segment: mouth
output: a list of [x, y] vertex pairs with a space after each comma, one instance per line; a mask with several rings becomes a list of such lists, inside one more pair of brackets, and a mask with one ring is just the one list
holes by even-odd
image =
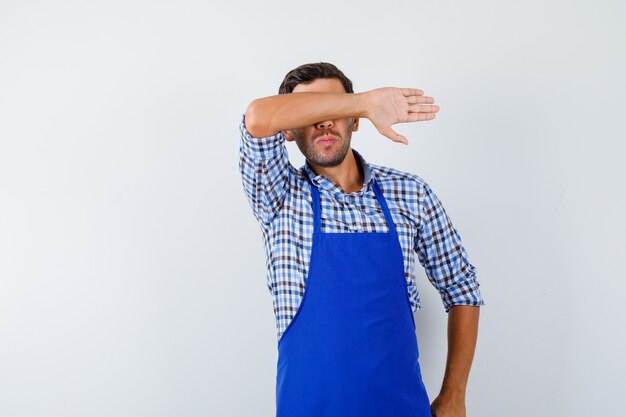
[[324, 146], [333, 144], [333, 143], [337, 141], [336, 137], [335, 137], [331, 135], [324, 135], [315, 140], [315, 144], [319, 144]]

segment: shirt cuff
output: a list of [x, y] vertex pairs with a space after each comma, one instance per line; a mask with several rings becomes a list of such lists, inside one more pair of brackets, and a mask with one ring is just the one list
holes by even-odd
[[441, 296], [446, 313], [449, 312], [450, 308], [455, 305], [481, 306], [486, 305], [479, 290], [480, 285], [475, 276], [475, 267], [472, 266], [469, 272], [460, 279], [455, 281], [454, 284], [442, 291]]
[[247, 130], [245, 124], [245, 114], [242, 114], [240, 125], [241, 140], [240, 142], [242, 150], [256, 160], [269, 159], [277, 156], [281, 153], [283, 145], [285, 141], [285, 137], [282, 131], [270, 136], [260, 138], [252, 137]]

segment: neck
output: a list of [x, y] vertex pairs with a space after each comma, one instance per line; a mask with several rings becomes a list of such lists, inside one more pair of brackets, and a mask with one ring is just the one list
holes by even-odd
[[363, 186], [364, 178], [363, 169], [357, 161], [351, 149], [347, 153], [345, 158], [339, 165], [331, 167], [325, 167], [317, 165], [308, 161], [309, 164], [316, 175], [324, 175], [339, 187], [346, 193], [350, 193], [360, 191]]

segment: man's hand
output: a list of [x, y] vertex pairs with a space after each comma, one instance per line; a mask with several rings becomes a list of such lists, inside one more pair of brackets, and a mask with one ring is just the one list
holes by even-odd
[[391, 127], [393, 124], [420, 121], [431, 120], [435, 117], [435, 113], [439, 111], [439, 105], [433, 105], [435, 98], [424, 96], [422, 90], [410, 88], [399, 88], [387, 87], [368, 91], [363, 94], [367, 97], [366, 117], [372, 122], [379, 132], [394, 141], [408, 144], [407, 138], [394, 131]]
[[301, 92], [271, 96], [257, 99], [250, 103], [245, 114], [245, 126], [253, 137], [263, 137], [272, 135], [280, 131], [305, 127], [322, 121], [349, 118], [367, 118], [372, 122], [379, 132], [394, 141], [408, 144], [408, 139], [391, 129], [391, 124], [431, 120], [439, 110], [439, 106], [433, 105], [434, 99], [423, 95], [420, 89], [386, 87], [359, 93]]
[[466, 417], [466, 410], [464, 394], [460, 393], [458, 395], [447, 393], [440, 393], [430, 406], [431, 413], [433, 417]]

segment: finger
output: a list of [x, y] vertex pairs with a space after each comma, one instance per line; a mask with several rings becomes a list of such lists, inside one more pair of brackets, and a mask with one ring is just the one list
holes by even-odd
[[435, 113], [439, 111], [440, 109], [438, 105], [426, 104], [416, 104], [414, 105], [410, 105], [409, 108], [408, 112], [411, 113]]
[[425, 96], [410, 96], [406, 98], [408, 104], [431, 103], [434, 103], [434, 99], [433, 97]]
[[423, 95], [424, 93], [423, 91], [419, 89], [409, 88], [401, 88], [403, 95], [407, 97], [410, 96]]
[[406, 144], [404, 145], [408, 145], [408, 139], [402, 135], [399, 134], [392, 129], [390, 128], [386, 128], [388, 129], [381, 130], [380, 132], [387, 137], [396, 142], [400, 142]]
[[409, 113], [406, 122], [411, 122], [422, 121], [431, 120], [435, 118], [436, 117], [436, 113]]

